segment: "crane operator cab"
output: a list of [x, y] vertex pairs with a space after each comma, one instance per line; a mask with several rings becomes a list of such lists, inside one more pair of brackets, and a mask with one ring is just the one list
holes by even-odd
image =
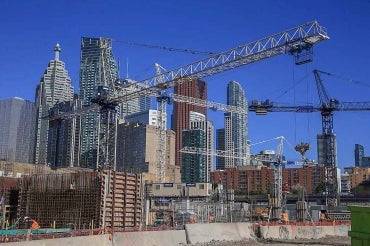
[[99, 103], [106, 102], [108, 98], [109, 94], [109, 87], [107, 86], [98, 86], [97, 90], [97, 94], [96, 98], [94, 98], [93, 102], [95, 102]]

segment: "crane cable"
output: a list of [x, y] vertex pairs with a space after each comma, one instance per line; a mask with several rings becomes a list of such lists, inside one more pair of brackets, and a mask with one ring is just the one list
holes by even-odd
[[175, 48], [164, 46], [155, 45], [149, 44], [139, 43], [130, 41], [118, 40], [114, 39], [111, 41], [121, 43], [128, 45], [134, 46], [138, 46], [155, 49], [162, 49], [162, 50], [178, 52], [194, 54], [201, 54], [212, 55], [216, 54], [216, 53], [208, 51], [203, 51], [188, 49], [179, 48]]
[[[294, 87], [293, 94], [293, 102], [295, 106], [296, 104], [296, 97], [295, 82], [294, 84], [295, 79], [295, 75], [294, 64], [293, 67], [292, 71], [293, 81], [293, 89]], [[297, 142], [297, 115], [295, 111], [294, 114], [294, 141]]]
[[[307, 114], [308, 121], [307, 124], [308, 143], [310, 146], [311, 144], [311, 137], [310, 133], [311, 125], [311, 121], [310, 114]], [[307, 99], [306, 103], [308, 106], [309, 102], [309, 97], [310, 99], [309, 91], [310, 93], [309, 86], [309, 80], [306, 80], [306, 94], [307, 92], [306, 99]], [[306, 73], [309, 71], [307, 71], [308, 69], [306, 65], [306, 67]]]
[[327, 75], [332, 76], [345, 81], [350, 83], [355, 84], [361, 85], [366, 87], [370, 87], [370, 83], [365, 82], [357, 80], [356, 80], [342, 76], [334, 74], [328, 72], [320, 71], [320, 70], [318, 71]]

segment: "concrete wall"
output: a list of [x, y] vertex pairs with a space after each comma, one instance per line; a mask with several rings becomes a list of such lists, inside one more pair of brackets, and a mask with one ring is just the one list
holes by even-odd
[[77, 237], [60, 238], [56, 239], [38, 240], [22, 242], [12, 243], [7, 243], [3, 245], [16, 246], [57, 246], [61, 245], [70, 246], [87, 245], [89, 246], [96, 245], [106, 246], [110, 246], [112, 245], [109, 239], [109, 235], [104, 235], [85, 236]]
[[87, 236], [73, 237], [52, 239], [40, 240], [29, 241], [13, 243], [8, 243], [5, 245], [14, 246], [57, 246], [61, 245], [70, 246], [79, 246], [83, 245], [94, 246], [112, 246], [110, 245], [120, 246], [173, 246], [181, 244], [186, 245], [186, 236], [185, 230], [177, 230], [175, 231], [159, 231], [125, 232], [118, 232], [114, 234], [113, 239], [113, 243], [111, 236], [107, 234], [101, 235]]
[[249, 223], [213, 223], [209, 224], [186, 224], [185, 226], [187, 238], [188, 243], [192, 244], [209, 242], [213, 240], [218, 241], [238, 241], [247, 239], [251, 239], [255, 238], [252, 228], [252, 225]]
[[186, 245], [186, 237], [185, 230], [178, 230], [174, 231], [153, 231], [137, 232], [115, 233], [113, 240], [114, 240], [113, 245], [118, 246], [148, 246], [172, 246], [180, 244]]
[[259, 226], [259, 233], [261, 238], [268, 239], [317, 239], [322, 238], [326, 236], [348, 236], [348, 232], [351, 226], [347, 225], [327, 226], [307, 226], [285, 225], [274, 225], [272, 226]]
[[[185, 230], [167, 231], [152, 231], [130, 232], [119, 232], [115, 233], [113, 239], [108, 235], [102, 235], [74, 237], [44, 240], [39, 240], [15, 243], [8, 243], [5, 245], [40, 246], [56, 246], [60, 245], [77, 246], [82, 245], [95, 246], [106, 246], [110, 245], [123, 246], [176, 246], [190, 244], [205, 243], [213, 241], [231, 241], [252, 240], [256, 238], [253, 231], [251, 223], [211, 223], [209, 224], [186, 224]], [[327, 236], [347, 236], [350, 229], [350, 225], [326, 226], [306, 226], [284, 225], [275, 225], [273, 226], [259, 226], [259, 233], [263, 239], [277, 239], [281, 240], [288, 239], [318, 239]]]

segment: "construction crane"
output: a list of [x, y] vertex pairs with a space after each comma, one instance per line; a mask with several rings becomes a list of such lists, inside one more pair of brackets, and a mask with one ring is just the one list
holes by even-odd
[[[323, 74], [333, 76], [333, 74], [317, 70], [313, 70], [320, 103], [318, 106], [305, 105], [299, 106], [288, 106], [276, 105], [269, 100], [259, 101], [254, 99], [247, 109], [259, 115], [264, 115], [270, 112], [290, 112], [305, 113], [320, 112], [322, 117], [322, 142], [324, 151], [323, 156], [323, 163], [321, 163], [326, 169], [325, 179], [326, 189], [326, 193], [329, 199], [329, 204], [335, 206], [338, 200], [339, 196], [337, 177], [337, 166], [336, 145], [333, 124], [334, 111], [365, 111], [370, 110], [370, 101], [360, 102], [341, 102], [336, 99], [330, 98], [327, 91], [324, 86], [320, 74]], [[300, 146], [297, 145], [297, 151], [301, 153], [303, 158], [305, 151], [310, 148], [307, 144], [303, 144]]]
[[[115, 150], [116, 136], [117, 116], [116, 109], [119, 104], [143, 96], [158, 97], [158, 91], [164, 91], [175, 86], [178, 83], [183, 83], [191, 79], [198, 78], [202, 78], [256, 62], [282, 54], [290, 54], [295, 56], [296, 60], [296, 64], [302, 64], [312, 60], [312, 47], [319, 42], [329, 39], [325, 28], [319, 25], [317, 21], [311, 21], [290, 29], [281, 32], [237, 47], [217, 54], [213, 54], [209, 57], [179, 68], [159, 73], [158, 68], [156, 76], [138, 82], [130, 85], [131, 91], [126, 90], [124, 86], [109, 73], [110, 63], [106, 51], [112, 47], [107, 45], [101, 47], [102, 59], [101, 63], [103, 68], [101, 86], [98, 87], [98, 92], [97, 97], [92, 101], [98, 105], [100, 116], [99, 127], [98, 158], [97, 169], [101, 170], [112, 166], [115, 171]], [[165, 174], [163, 170], [157, 172], [159, 180], [163, 180]], [[156, 165], [163, 169], [162, 163]]]

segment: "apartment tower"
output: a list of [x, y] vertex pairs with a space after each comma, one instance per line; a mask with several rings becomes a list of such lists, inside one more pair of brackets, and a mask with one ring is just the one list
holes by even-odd
[[[228, 112], [230, 113], [225, 113], [225, 151], [227, 152], [234, 153], [235, 158], [225, 158], [225, 167], [229, 167], [244, 166], [249, 164], [250, 154], [249, 146], [247, 145], [248, 133], [248, 118], [247, 114], [243, 115], [243, 114]], [[239, 83], [235, 81], [229, 81], [227, 88], [227, 104], [245, 109], [246, 113], [248, 111], [247, 104], [247, 99], [245, 91]]]

